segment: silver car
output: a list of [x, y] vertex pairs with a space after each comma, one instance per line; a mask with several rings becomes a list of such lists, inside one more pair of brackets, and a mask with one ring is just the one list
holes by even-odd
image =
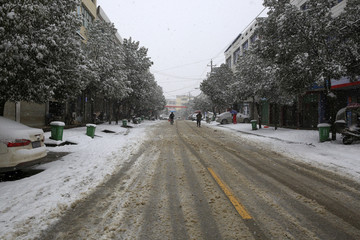
[[37, 163], [39, 159], [45, 157], [47, 154], [46, 148], [44, 142], [44, 133], [42, 129], [32, 128], [22, 124], [0, 116], [0, 171], [9, 171], [28, 166]]
[[[233, 117], [231, 113], [229, 112], [225, 112], [220, 114], [216, 116], [216, 122], [219, 122], [221, 124], [225, 124], [232, 123], [233, 121]], [[239, 123], [248, 123], [250, 122], [250, 118], [249, 115], [241, 114], [242, 113], [237, 113], [236, 120]]]

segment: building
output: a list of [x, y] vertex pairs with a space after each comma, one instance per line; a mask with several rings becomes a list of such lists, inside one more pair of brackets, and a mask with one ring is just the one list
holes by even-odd
[[[48, 124], [52, 120], [60, 120], [65, 121], [70, 118], [74, 119], [81, 116], [76, 112], [86, 111], [88, 107], [86, 107], [87, 100], [86, 96], [82, 96], [74, 103], [65, 103], [67, 104], [60, 103], [54, 99], [51, 100], [45, 104], [39, 104], [24, 102], [8, 102], [5, 104], [4, 117], [15, 120], [29, 126], [38, 127], [42, 127]], [[81, 0], [81, 5], [77, 7], [77, 14], [82, 16], [83, 24], [77, 33], [84, 42], [87, 40], [87, 28], [98, 18], [107, 22], [111, 22], [104, 12], [100, 7], [97, 8], [97, 0]], [[122, 39], [118, 33], [117, 33], [114, 40], [122, 44]], [[82, 110], [78, 109], [80, 108], [85, 108]]]
[[[317, 124], [328, 120], [329, 116], [324, 89], [325, 88], [317, 86], [302, 95], [294, 106], [280, 106], [268, 103], [266, 100], [260, 101], [259, 113], [252, 103], [250, 99], [239, 104], [239, 110], [244, 113], [244, 108], [249, 107], [252, 118], [256, 119], [258, 115], [261, 115], [263, 124], [274, 124], [278, 119], [281, 126], [290, 126], [308, 128], [316, 128]], [[253, 32], [256, 28], [258, 19], [254, 19], [245, 30], [238, 35], [226, 50], [224, 54], [226, 63], [233, 70], [235, 70], [235, 66], [238, 58], [246, 52], [246, 50], [250, 49], [252, 44], [258, 37]], [[339, 80], [331, 79], [331, 90], [337, 95], [337, 108], [341, 108], [352, 102], [360, 102], [360, 81], [350, 82], [349, 78], [344, 77]], [[347, 0], [333, 0], [332, 12], [334, 17], [336, 17], [344, 10]], [[307, 0], [292, 0], [290, 3], [302, 10], [307, 10]]]
[[[97, 18], [103, 21], [108, 23], [112, 23], [104, 11], [101, 7], [102, 6], [98, 6], [97, 9]], [[120, 33], [116, 32], [115, 37], [115, 39], [114, 37], [116, 43], [121, 44], [123, 43], [123, 39], [122, 38], [119, 34]]]
[[[331, 79], [330, 83], [331, 89], [337, 97], [336, 104], [336, 110], [346, 106], [350, 103], [360, 103], [360, 78], [356, 81], [352, 81], [347, 77], [345, 76], [339, 79]], [[313, 120], [313, 125], [316, 125], [316, 123], [326, 122], [329, 118], [329, 111], [328, 107], [327, 98], [323, 87], [315, 87], [304, 95], [303, 102], [307, 104], [305, 107], [311, 107], [313, 111], [312, 117], [307, 117]], [[333, 17], [337, 17], [344, 9], [346, 5], [347, 0], [333, 0], [333, 4], [332, 11]], [[303, 11], [307, 9], [307, 0], [294, 0], [290, 2]], [[306, 127], [306, 119], [301, 119], [305, 124]]]
[[[245, 54], [246, 51], [250, 49], [258, 37], [255, 32], [260, 18], [256, 18], [247, 26], [245, 30], [238, 35], [224, 52], [226, 64], [234, 71], [236, 67], [239, 57]], [[244, 114], [250, 115], [253, 120], [258, 115], [252, 99], [243, 99], [243, 101], [236, 103], [235, 109]]]
[[258, 37], [255, 33], [255, 29], [257, 28], [258, 22], [260, 18], [257, 18], [252, 21], [244, 31], [239, 34], [224, 52], [226, 64], [234, 71], [238, 60], [240, 56], [242, 56], [247, 50], [251, 48], [255, 41]]
[[78, 33], [84, 41], [85, 39], [86, 41], [87, 36], [86, 32], [89, 25], [90, 25], [94, 22], [97, 17], [97, 4], [96, 0], [81, 0], [81, 4], [82, 5], [78, 6], [77, 13], [82, 16], [82, 19], [83, 23], [81, 28]]
[[176, 106], [180, 106], [183, 107], [187, 106], [190, 101], [194, 99], [194, 97], [189, 94], [190, 95], [177, 95], [176, 98]]

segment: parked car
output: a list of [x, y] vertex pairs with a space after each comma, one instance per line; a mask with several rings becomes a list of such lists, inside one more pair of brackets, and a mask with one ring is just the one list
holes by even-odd
[[249, 123], [250, 121], [250, 116], [245, 114], [239, 113], [237, 115], [237, 122], [244, 123]]
[[33, 165], [39, 162], [39, 160], [47, 155], [46, 148], [44, 142], [44, 133], [42, 129], [32, 128], [22, 124], [6, 118], [0, 116], [0, 172], [10, 171]]
[[[216, 122], [218, 122], [222, 124], [226, 124], [234, 122], [233, 121], [233, 117], [231, 113], [229, 112], [225, 112], [220, 114], [216, 116]], [[239, 113], [237, 113], [236, 120], [237, 118], [237, 122], [242, 123], [249, 123], [250, 121], [250, 117], [247, 115]]]

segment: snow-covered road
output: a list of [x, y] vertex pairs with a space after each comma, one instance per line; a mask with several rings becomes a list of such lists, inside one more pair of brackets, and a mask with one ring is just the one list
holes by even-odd
[[[96, 130], [96, 137], [92, 139], [85, 135], [86, 128], [69, 129], [64, 131], [64, 139], [78, 144], [52, 148], [48, 151], [68, 154], [57, 161], [38, 166], [37, 168], [46, 170], [31, 177], [11, 182], [0, 182], [0, 239], [33, 239], [42, 231], [61, 217], [67, 210], [75, 207], [79, 201], [95, 190], [97, 186], [111, 179], [111, 175], [131, 162], [132, 156], [138, 151], [140, 146], [149, 138], [147, 131], [152, 129], [154, 125], [165, 123], [163, 122], [145, 122], [129, 130], [116, 125], [99, 125]], [[274, 130], [270, 128], [255, 131], [259, 136], [244, 134], [244, 132], [251, 132], [251, 124], [243, 124], [220, 126], [211, 124], [209, 126], [220, 132], [224, 130], [234, 137], [239, 135], [249, 143], [264, 149], [269, 148], [302, 161], [312, 166], [318, 166], [350, 177], [360, 183], [359, 144], [344, 146], [339, 141], [333, 142], [319, 143], [317, 131], [310, 131], [283, 129]], [[131, 168], [134, 176], [146, 170], [141, 161], [133, 164]], [[102, 130], [107, 130], [115, 133], [106, 133]], [[123, 188], [130, 181], [125, 180]], [[194, 121], [188, 124], [196, 124]]]

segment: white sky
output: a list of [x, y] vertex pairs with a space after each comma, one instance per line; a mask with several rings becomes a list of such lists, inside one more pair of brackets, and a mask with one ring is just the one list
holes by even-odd
[[187, 0], [98, 0], [96, 4], [100, 5], [118, 30], [121, 37], [126, 38], [132, 37], [133, 40], [139, 41], [141, 46], [148, 48], [148, 55], [154, 63], [151, 69], [158, 83], [163, 89], [166, 98], [175, 98], [176, 95], [189, 94], [196, 96], [201, 92], [194, 88], [199, 88], [201, 81], [206, 78], [206, 74], [210, 71], [210, 62], [213, 58], [213, 64], [219, 65], [224, 62], [224, 51], [228, 46], [264, 8], [261, 0]]

